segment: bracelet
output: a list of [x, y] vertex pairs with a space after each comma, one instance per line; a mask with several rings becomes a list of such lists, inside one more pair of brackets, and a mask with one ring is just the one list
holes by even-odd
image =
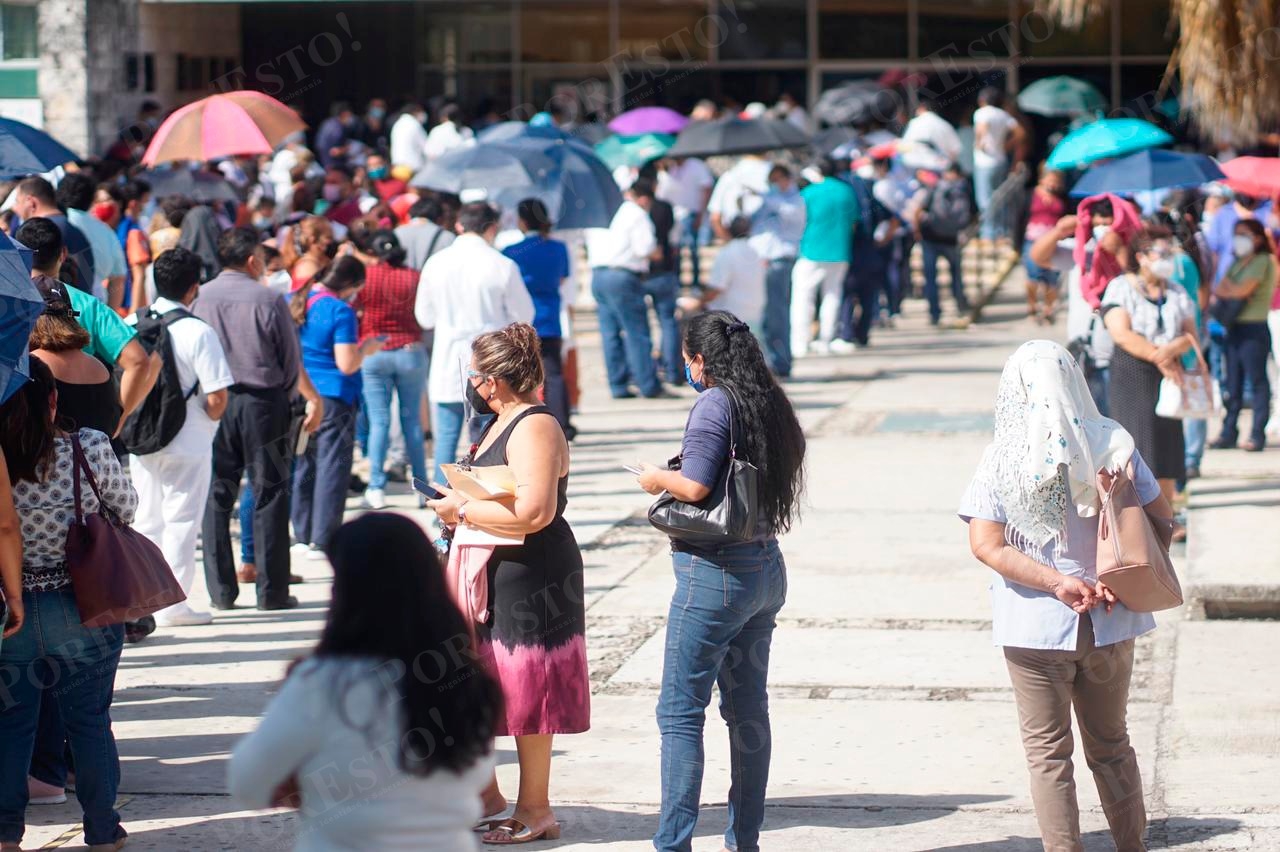
[[459, 506], [457, 513], [457, 519], [459, 524], [466, 525], [466, 503], [464, 503]]

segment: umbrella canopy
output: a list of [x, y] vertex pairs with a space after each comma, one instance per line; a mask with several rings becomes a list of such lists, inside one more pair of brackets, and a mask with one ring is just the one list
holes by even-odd
[[607, 227], [623, 198], [609, 170], [590, 148], [576, 141], [552, 140], [533, 137], [524, 137], [498, 141], [485, 140], [469, 148], [457, 149], [433, 160], [411, 180], [412, 186], [460, 194], [465, 189], [484, 189], [490, 201], [511, 209], [523, 198], [536, 197], [543, 201], [558, 229]]
[[624, 136], [636, 136], [644, 134], [678, 134], [690, 123], [690, 119], [675, 111], [665, 107], [651, 107], [637, 108], [621, 113], [608, 123], [608, 128], [615, 133]]
[[813, 118], [831, 125], [861, 124], [873, 121], [888, 121], [896, 114], [900, 105], [899, 97], [894, 91], [883, 88], [874, 81], [866, 80], [855, 80], [823, 92], [813, 110]]
[[222, 175], [207, 171], [195, 171], [185, 168], [160, 168], [143, 173], [142, 177], [150, 185], [152, 195], [157, 199], [172, 196], [184, 196], [198, 202], [221, 202], [226, 201], [236, 203], [241, 200], [236, 190]]
[[1115, 160], [1094, 166], [1072, 188], [1070, 196], [1085, 197], [1102, 193], [1130, 194], [1157, 189], [1196, 186], [1223, 178], [1223, 172], [1212, 158], [1199, 154], [1191, 154], [1162, 150], [1146, 150]]
[[32, 328], [44, 308], [44, 300], [31, 279], [31, 252], [6, 234], [0, 241], [0, 404], [10, 398], [29, 378], [28, 341]]
[[1050, 117], [1063, 117], [1090, 113], [1107, 108], [1108, 102], [1101, 92], [1089, 82], [1071, 76], [1052, 76], [1035, 81], [1022, 90], [1017, 97], [1017, 104], [1023, 111]]
[[306, 125], [292, 109], [274, 98], [259, 92], [246, 90], [210, 96], [177, 110], [161, 124], [143, 156], [142, 163], [149, 166], [172, 160], [208, 161], [235, 155], [271, 153], [288, 135], [305, 129]]
[[809, 137], [801, 130], [788, 122], [774, 119], [747, 119], [731, 118], [726, 120], [690, 123], [678, 136], [675, 144], [667, 153], [673, 157], [701, 157], [764, 152], [770, 150], [802, 147], [809, 144]]
[[621, 166], [638, 167], [664, 155], [674, 144], [676, 137], [671, 134], [660, 134], [647, 133], [633, 136], [612, 136], [593, 147], [597, 155], [611, 170]]
[[1107, 159], [1171, 143], [1173, 139], [1167, 132], [1146, 121], [1130, 118], [1100, 119], [1069, 133], [1055, 146], [1047, 161], [1048, 168], [1061, 170], [1077, 168], [1100, 160]]
[[42, 173], [64, 164], [78, 159], [77, 155], [45, 132], [13, 119], [0, 118], [0, 178], [10, 178]]
[[550, 124], [535, 124], [513, 120], [496, 123], [480, 131], [476, 136], [477, 142], [503, 142], [515, 139], [522, 139], [533, 138], [547, 140], [571, 140], [571, 135]]
[[1259, 198], [1268, 198], [1280, 195], [1280, 159], [1263, 157], [1239, 157], [1221, 164], [1221, 170], [1225, 176], [1224, 183], [1233, 190]]

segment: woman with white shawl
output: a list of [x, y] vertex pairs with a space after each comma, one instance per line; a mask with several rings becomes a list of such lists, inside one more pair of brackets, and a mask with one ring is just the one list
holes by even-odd
[[1151, 614], [1130, 612], [1097, 578], [1098, 471], [1129, 468], [1140, 498], [1153, 516], [1170, 517], [1172, 513], [1150, 469], [1135, 450], [1133, 438], [1118, 423], [1100, 415], [1077, 363], [1064, 348], [1048, 340], [1026, 342], [1011, 356], [1003, 371], [995, 404], [995, 434], [962, 501], [960, 516], [969, 524], [971, 552], [996, 573], [991, 586], [994, 640], [1004, 651], [1017, 704], [1036, 813], [1046, 852], [1079, 852], [1083, 850], [1073, 772], [1071, 711], [1075, 709], [1087, 764], [1092, 771], [1118, 852], [1144, 851], [1145, 811], [1141, 778], [1125, 722], [1136, 637], [1155, 628]]

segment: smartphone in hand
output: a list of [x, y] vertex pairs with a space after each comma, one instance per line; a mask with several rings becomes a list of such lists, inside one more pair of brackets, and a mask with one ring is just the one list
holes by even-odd
[[412, 486], [415, 491], [425, 496], [430, 500], [439, 500], [444, 499], [445, 495], [432, 486], [432, 485], [417, 477], [413, 477], [412, 482]]
[[623, 468], [630, 473], [636, 476], [643, 474], [643, 469], [637, 465], [633, 464], [624, 464]]

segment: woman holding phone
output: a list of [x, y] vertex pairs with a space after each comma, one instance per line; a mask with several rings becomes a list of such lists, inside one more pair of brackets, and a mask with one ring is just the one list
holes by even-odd
[[295, 292], [289, 308], [299, 329], [304, 369], [318, 392], [324, 397], [324, 418], [295, 464], [293, 478], [292, 524], [296, 541], [310, 546], [313, 558], [322, 559], [324, 547], [341, 522], [353, 460], [356, 417], [361, 385], [359, 372], [365, 358], [381, 350], [383, 344], [377, 337], [359, 343], [357, 314], [351, 305], [365, 282], [365, 266], [354, 257], [341, 256], [319, 273], [313, 287]]

